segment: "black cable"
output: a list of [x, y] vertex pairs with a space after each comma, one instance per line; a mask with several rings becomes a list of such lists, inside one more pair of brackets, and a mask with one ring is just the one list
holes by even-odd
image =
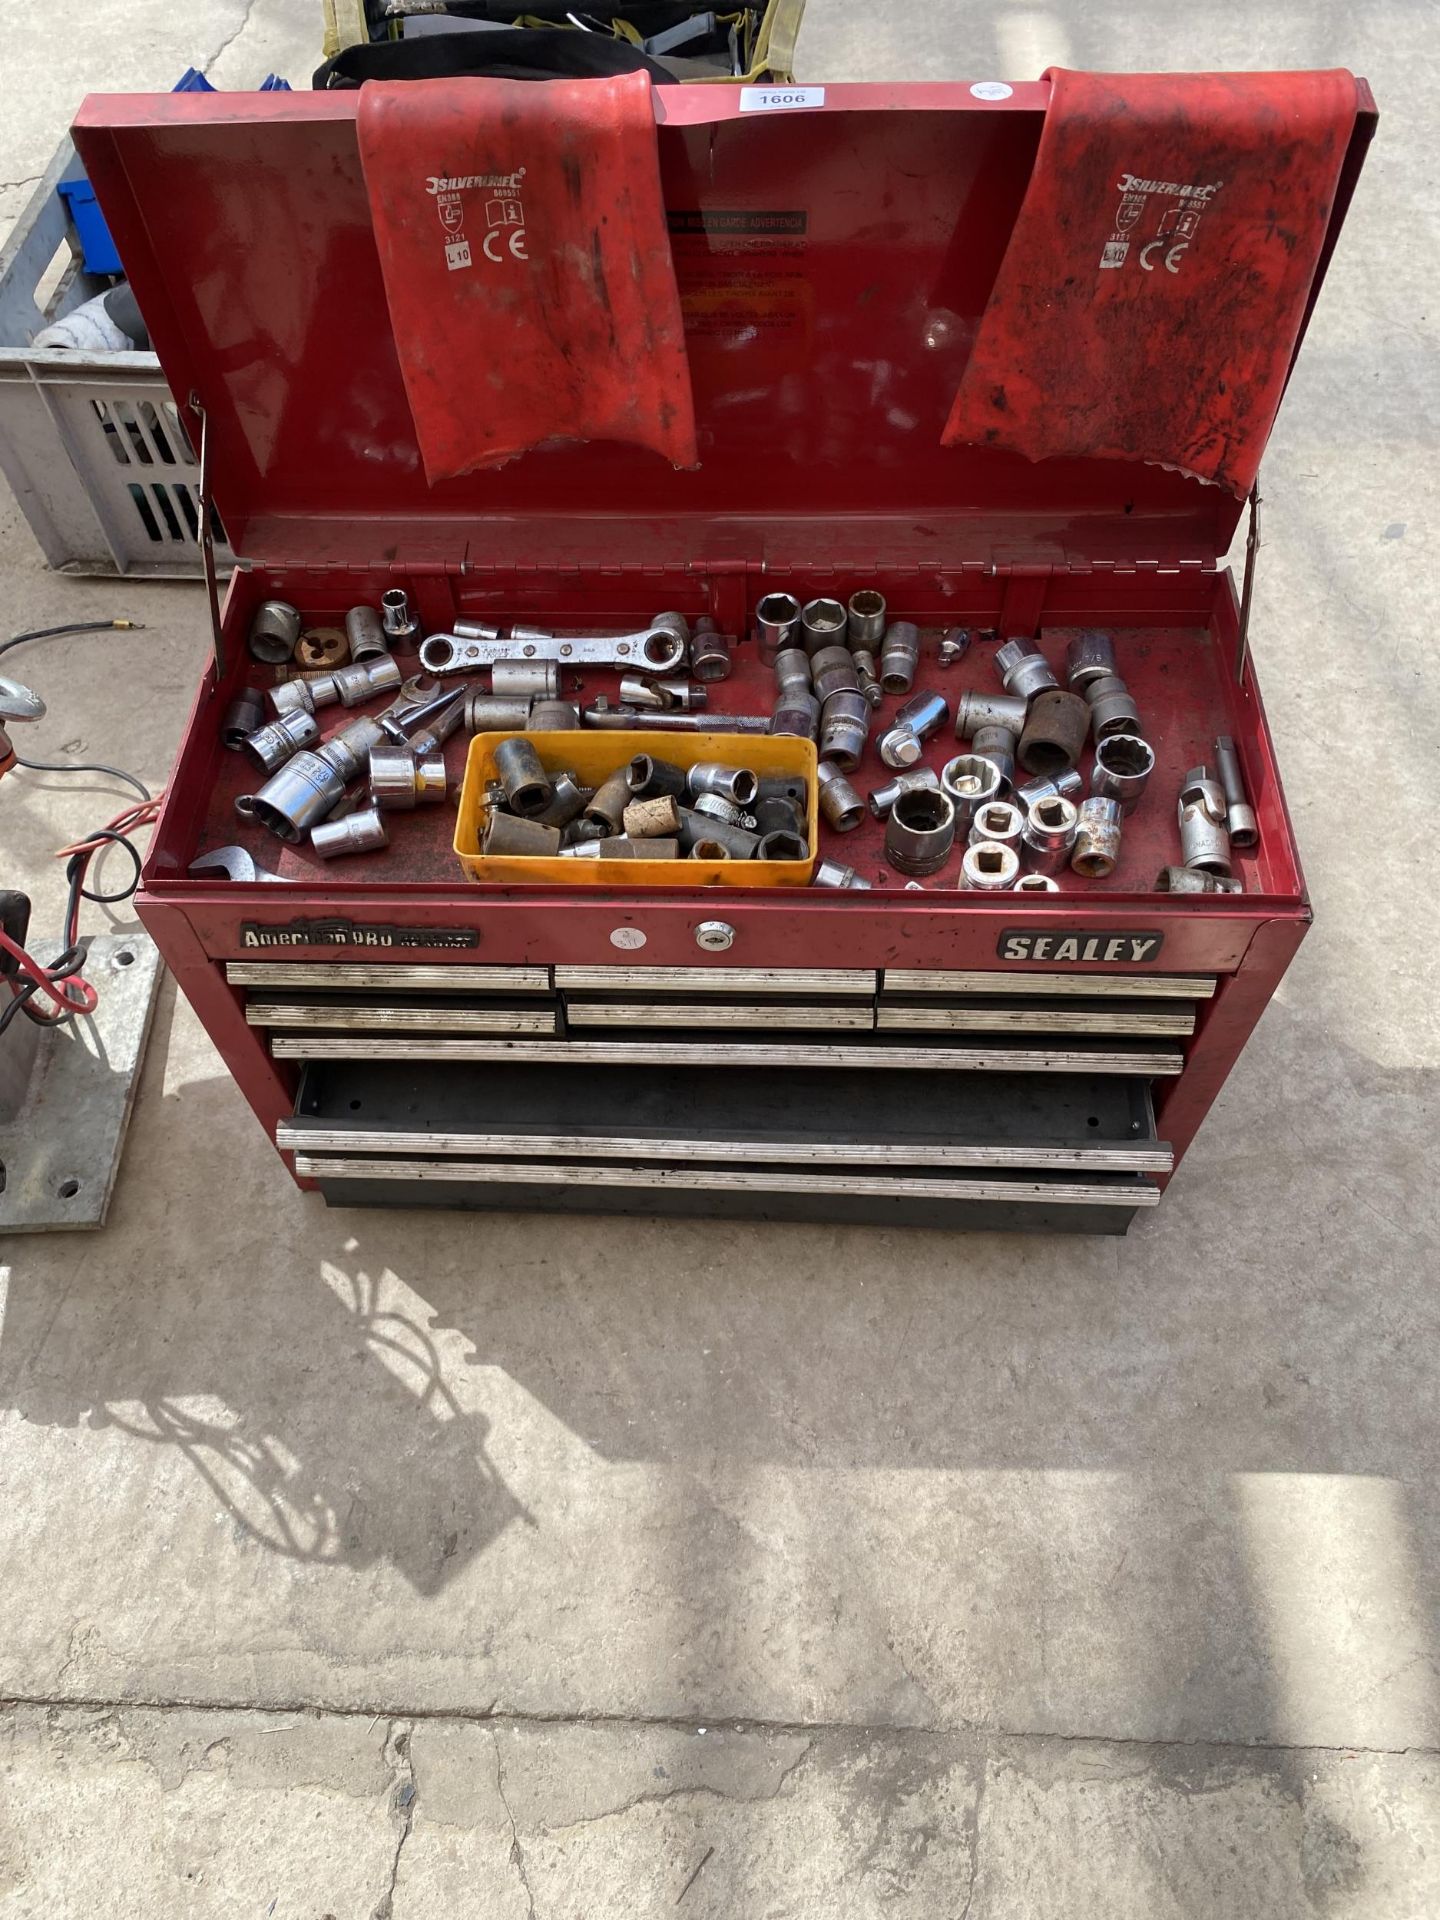
[[54, 773], [98, 773], [118, 779], [132, 787], [148, 802], [153, 798], [151, 792], [138, 777], [121, 769], [98, 763], [49, 763], [30, 760], [16, 755], [14, 764], [27, 770]]
[[47, 629], [33, 630], [16, 635], [0, 644], [0, 657], [22, 644], [49, 638], [105, 631], [126, 631], [143, 630], [143, 624], [127, 619], [68, 624]]
[[141, 855], [124, 832], [106, 828], [94, 830], [88, 837], [90, 841], [103, 840], [123, 847], [133, 862], [133, 877], [128, 886], [115, 893], [99, 893], [87, 889], [83, 883], [93, 852], [89, 850], [72, 855], [66, 866], [66, 876], [72, 888], [71, 906], [67, 911], [66, 926], [68, 930], [77, 896], [93, 903], [105, 905], [121, 904], [131, 898], [139, 888], [142, 872]]

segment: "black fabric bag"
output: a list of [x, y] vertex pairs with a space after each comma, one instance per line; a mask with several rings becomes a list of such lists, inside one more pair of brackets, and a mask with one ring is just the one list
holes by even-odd
[[529, 80], [575, 77], [606, 77], [638, 71], [648, 72], [657, 83], [671, 82], [673, 75], [665, 66], [626, 41], [576, 30], [515, 29], [503, 31], [429, 35], [411, 40], [385, 41], [345, 48], [316, 71], [312, 83], [315, 90], [359, 88], [366, 80], [395, 80], [471, 76]]

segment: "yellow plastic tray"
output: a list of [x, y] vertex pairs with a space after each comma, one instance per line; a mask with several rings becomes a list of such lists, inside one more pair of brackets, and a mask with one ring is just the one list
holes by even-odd
[[687, 769], [706, 760], [748, 767], [761, 776], [796, 775], [807, 782], [807, 836], [811, 856], [797, 861], [596, 860], [483, 854], [481, 848], [489, 811], [485, 797], [487, 785], [495, 776], [494, 750], [500, 742], [518, 736], [504, 732], [477, 734], [469, 744], [453, 847], [469, 880], [502, 885], [605, 886], [618, 892], [635, 887], [718, 885], [746, 887], [808, 886], [815, 862], [818, 830], [817, 752], [814, 743], [796, 737], [580, 730], [526, 734], [547, 772], [572, 771], [582, 786], [594, 787], [636, 755], [647, 754]]

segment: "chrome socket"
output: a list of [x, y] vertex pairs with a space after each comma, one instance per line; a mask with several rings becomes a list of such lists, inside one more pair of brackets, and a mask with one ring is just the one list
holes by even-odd
[[905, 792], [940, 789], [939, 774], [929, 767], [917, 767], [896, 774], [885, 785], [869, 793], [867, 804], [871, 814], [877, 821], [887, 818], [897, 799]]
[[752, 805], [758, 796], [759, 782], [755, 773], [747, 768], [716, 762], [701, 762], [690, 768], [686, 780], [687, 791], [693, 799], [705, 795], [718, 796], [737, 808], [744, 809]]
[[1026, 638], [1015, 638], [998, 647], [994, 656], [995, 666], [1007, 694], [1028, 701], [1038, 693], [1059, 687], [1055, 675], [1035, 642]]
[[422, 804], [435, 804], [445, 800], [448, 789], [444, 757], [437, 752], [419, 757], [409, 746], [381, 745], [371, 749], [369, 761], [369, 794], [372, 805], [384, 811], [410, 811]]
[[1138, 735], [1114, 734], [1102, 738], [1096, 745], [1091, 780], [1091, 794], [1116, 800], [1125, 814], [1132, 811], [1143, 794], [1155, 766], [1155, 756], [1148, 743]]
[[1013, 847], [989, 840], [973, 841], [962, 858], [960, 887], [965, 890], [990, 891], [1007, 891], [1013, 888], [1020, 872], [1020, 859]]
[[372, 748], [385, 743], [385, 734], [376, 720], [368, 716], [360, 716], [346, 725], [342, 730], [316, 750], [318, 756], [332, 766], [345, 783], [355, 779], [365, 767]]
[[380, 614], [375, 608], [363, 605], [351, 608], [345, 616], [345, 626], [352, 662], [358, 663], [389, 652], [389, 645]]
[[811, 886], [832, 889], [870, 890], [872, 883], [858, 875], [853, 868], [832, 859], [822, 858], [817, 864], [811, 880]]
[[1061, 889], [1057, 881], [1048, 875], [1035, 872], [1021, 874], [1014, 884], [1013, 891], [1024, 893], [1059, 893]]
[[[493, 755], [496, 774], [504, 788], [511, 810], [518, 816], [531, 818], [545, 812], [554, 798], [553, 786], [533, 745], [524, 738], [513, 738], [497, 742]], [[611, 826], [618, 829], [619, 813], [617, 809]], [[593, 800], [587, 810], [593, 814]]]
[[961, 694], [957, 704], [955, 735], [957, 739], [971, 740], [981, 728], [1003, 727], [1018, 737], [1025, 727], [1028, 714], [1028, 701], [1015, 695], [971, 690]]
[[303, 622], [299, 611], [287, 603], [277, 600], [266, 600], [260, 604], [252, 618], [248, 634], [248, 649], [253, 658], [271, 666], [287, 663], [293, 658], [295, 648], [301, 637]]
[[810, 849], [807, 841], [803, 835], [786, 830], [777, 830], [762, 837], [756, 851], [755, 858], [761, 860], [775, 860], [796, 861], [809, 858]]
[[859, 766], [869, 734], [872, 710], [859, 689], [837, 691], [825, 701], [822, 708], [819, 741], [819, 753], [822, 761], [832, 762], [843, 772], [852, 774]]
[[1232, 847], [1248, 850], [1259, 844], [1258, 820], [1248, 798], [1234, 741], [1227, 737], [1221, 737], [1215, 741], [1216, 769], [1226, 796], [1228, 826]]
[[847, 626], [849, 643], [852, 648], [871, 650], [883, 640], [886, 627], [886, 599], [877, 590], [861, 589], [851, 595], [847, 610]]
[[312, 828], [309, 841], [315, 853], [324, 859], [379, 850], [389, 845], [387, 826], [380, 814], [374, 807], [341, 818], [323, 822]]
[[1077, 808], [1066, 797], [1055, 795], [1037, 799], [1028, 808], [1022, 837], [1025, 861], [1034, 872], [1055, 875], [1068, 865], [1075, 841], [1078, 822]]
[[937, 657], [939, 665], [947, 668], [963, 661], [970, 649], [972, 636], [969, 630], [953, 626], [944, 633], [937, 648]]
[[782, 697], [788, 694], [812, 691], [813, 687], [810, 658], [801, 647], [788, 647], [779, 651], [774, 658], [773, 667], [778, 695]]
[[446, 742], [458, 729], [464, 716], [465, 704], [465, 691], [457, 688], [452, 699], [432, 714], [427, 723], [410, 733], [407, 744], [417, 760], [425, 760], [440, 752]]
[[1096, 741], [1115, 734], [1139, 735], [1143, 732], [1137, 705], [1123, 680], [1113, 674], [1092, 679], [1085, 685], [1084, 696], [1090, 707], [1092, 728]]
[[576, 704], [562, 700], [536, 699], [531, 706], [527, 730], [536, 733], [579, 730], [581, 724], [579, 710]]
[[717, 624], [710, 616], [702, 616], [695, 621], [691, 650], [691, 670], [698, 681], [709, 684], [729, 679], [733, 668], [729, 638], [719, 631]]
[[556, 661], [496, 661], [491, 669], [491, 695], [498, 698], [518, 699], [525, 697], [556, 700], [561, 694], [560, 666]]
[[999, 773], [993, 762], [978, 755], [969, 754], [953, 757], [941, 771], [941, 789], [953, 805], [958, 825], [967, 830], [978, 809], [997, 800], [1001, 789]]
[[793, 736], [813, 741], [817, 738], [821, 719], [821, 704], [811, 691], [792, 690], [778, 700], [768, 726], [768, 732], [773, 736]]
[[623, 704], [660, 711], [701, 711], [708, 706], [708, 695], [704, 686], [685, 680], [670, 680], [627, 676], [620, 679], [619, 698]]
[[222, 745], [232, 751], [242, 751], [248, 738], [266, 725], [263, 695], [256, 689], [246, 688], [228, 705], [219, 731]]
[[879, 664], [881, 685], [886, 694], [909, 694], [918, 671], [921, 631], [913, 622], [894, 621], [887, 629], [881, 651]]
[[821, 702], [823, 712], [825, 702], [834, 694], [841, 691], [859, 692], [858, 675], [854, 658], [846, 647], [827, 645], [810, 656], [810, 673], [813, 690]]
[[837, 600], [824, 596], [813, 599], [804, 606], [801, 613], [802, 642], [807, 653], [813, 657], [820, 650], [838, 644], [843, 644], [848, 624], [846, 608]]
[[407, 592], [399, 587], [383, 591], [380, 606], [382, 626], [388, 645], [406, 647], [418, 640], [421, 634], [420, 623], [413, 610]]
[[1095, 630], [1084, 630], [1071, 639], [1067, 651], [1067, 682], [1072, 691], [1083, 694], [1086, 687], [1094, 680], [1117, 675], [1113, 644], [1108, 634]]
[[925, 789], [899, 795], [886, 822], [885, 857], [891, 867], [905, 875], [923, 877], [939, 870], [953, 851], [956, 833], [956, 809], [946, 793]]
[[259, 728], [243, 740], [243, 748], [257, 767], [267, 774], [273, 774], [299, 751], [310, 746], [319, 739], [320, 727], [313, 714], [302, 709], [287, 714]]
[[1018, 852], [1022, 839], [1025, 817], [1021, 810], [1007, 801], [993, 799], [981, 803], [973, 811], [969, 826], [969, 843], [973, 845], [986, 841], [1009, 847]]
[[921, 755], [923, 741], [937, 733], [949, 718], [948, 701], [937, 692], [921, 692], [905, 703], [896, 713], [891, 727], [880, 742], [880, 755], [885, 765], [897, 770], [915, 765]]
[[1206, 765], [1188, 771], [1179, 797], [1177, 809], [1183, 866], [1223, 878], [1231, 875], [1231, 851], [1226, 800], [1223, 788]]
[[1122, 809], [1119, 801], [1103, 795], [1092, 795], [1081, 802], [1077, 811], [1077, 829], [1070, 864], [1073, 871], [1085, 878], [1104, 878], [1113, 873], [1120, 856], [1122, 833]]
[[1002, 789], [1010, 787], [1014, 784], [1015, 756], [1018, 743], [1016, 734], [1005, 726], [985, 726], [977, 728], [970, 742], [971, 750], [975, 755], [990, 760], [996, 767], [1000, 775]]
[[463, 716], [464, 729], [470, 734], [494, 732], [524, 732], [531, 727], [533, 702], [528, 698], [504, 698], [472, 691], [466, 697]]
[[1243, 894], [1244, 888], [1241, 881], [1232, 877], [1218, 875], [1181, 866], [1168, 866], [1160, 871], [1154, 890], [1166, 893], [1197, 894]]
[[683, 796], [687, 789], [688, 776], [685, 770], [667, 761], [644, 754], [633, 757], [625, 769], [627, 787], [634, 798], [652, 798], [664, 795]]
[[253, 795], [252, 817], [287, 844], [298, 844], [312, 829], [326, 819], [344, 796], [346, 780], [329, 761], [316, 752], [301, 750]]
[[399, 664], [387, 655], [382, 655], [365, 662], [351, 663], [323, 672], [281, 683], [270, 692], [270, 700], [274, 711], [321, 710], [337, 702], [347, 709], [363, 704], [381, 693], [398, 690], [403, 683]]
[[879, 707], [885, 697], [878, 675], [876, 660], [872, 651], [863, 647], [854, 647], [852, 651], [860, 690], [872, 710]]
[[802, 610], [799, 602], [790, 593], [776, 592], [763, 596], [756, 607], [756, 629], [761, 659], [767, 663], [772, 663], [778, 653], [788, 647], [800, 645]]
[[850, 832], [862, 824], [865, 812], [863, 801], [843, 772], [829, 761], [822, 760], [817, 769], [819, 809], [827, 822], [837, 832]]
[[1017, 788], [1014, 797], [1017, 805], [1026, 811], [1037, 800], [1057, 796], [1070, 797], [1082, 793], [1083, 779], [1078, 771], [1069, 770], [1052, 778], [1046, 777], [1032, 779]]

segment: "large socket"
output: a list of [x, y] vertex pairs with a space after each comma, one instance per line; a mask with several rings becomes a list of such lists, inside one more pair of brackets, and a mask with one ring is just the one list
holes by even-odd
[[768, 664], [774, 661], [777, 655], [786, 648], [801, 645], [801, 605], [794, 596], [785, 592], [773, 592], [762, 597], [756, 608], [756, 629], [761, 658]]
[[1138, 708], [1125, 682], [1116, 674], [1092, 678], [1084, 687], [1084, 696], [1090, 707], [1092, 729], [1096, 742], [1115, 734], [1142, 735], [1143, 731]]
[[[527, 818], [537, 816], [548, 808], [554, 798], [552, 784], [536, 750], [531, 742], [522, 738], [512, 738], [497, 742], [493, 754], [496, 775], [505, 791], [510, 808], [515, 815]], [[618, 828], [618, 813], [614, 822]]]
[[934, 873], [943, 866], [953, 850], [956, 832], [956, 812], [950, 799], [944, 792], [923, 789], [901, 794], [897, 799], [886, 822], [885, 857], [888, 864], [902, 874], [919, 877]]
[[957, 704], [955, 734], [957, 739], [972, 740], [981, 728], [1002, 727], [1018, 737], [1025, 727], [1028, 714], [1028, 700], [1015, 695], [972, 690], [961, 693]]
[[1026, 725], [1018, 744], [1017, 757], [1027, 772], [1035, 776], [1051, 777], [1075, 767], [1083, 753], [1089, 729], [1091, 715], [1084, 698], [1057, 688], [1041, 690], [1031, 702]]
[[993, 762], [978, 755], [968, 754], [954, 757], [943, 767], [940, 778], [942, 790], [952, 803], [958, 827], [967, 830], [978, 808], [998, 799], [1001, 788], [999, 773]]
[[851, 595], [848, 605], [848, 638], [850, 646], [872, 652], [883, 640], [886, 628], [887, 605], [884, 595], [874, 589], [859, 589]]
[[1071, 801], [1059, 795], [1050, 795], [1032, 802], [1027, 811], [1022, 840], [1026, 864], [1036, 873], [1055, 875], [1068, 865], [1075, 842], [1079, 814]]
[[1095, 795], [1117, 800], [1123, 813], [1132, 811], [1142, 797], [1155, 765], [1155, 755], [1147, 742], [1138, 735], [1114, 734], [1102, 738], [1096, 745], [1091, 780], [1091, 792]]
[[839, 644], [843, 645], [848, 625], [846, 608], [836, 599], [820, 596], [806, 603], [801, 612], [801, 629], [802, 643], [807, 653], [812, 656], [823, 649]]
[[303, 623], [299, 611], [287, 603], [277, 600], [266, 600], [260, 604], [252, 618], [248, 634], [248, 647], [253, 658], [267, 665], [280, 665], [290, 662], [301, 635]]

